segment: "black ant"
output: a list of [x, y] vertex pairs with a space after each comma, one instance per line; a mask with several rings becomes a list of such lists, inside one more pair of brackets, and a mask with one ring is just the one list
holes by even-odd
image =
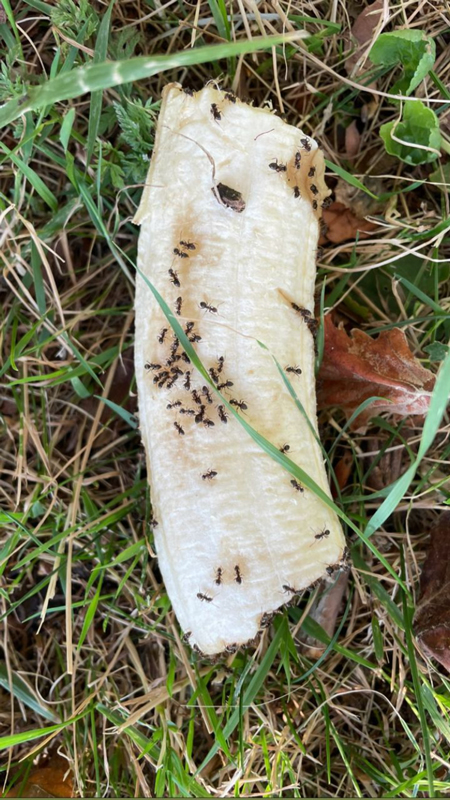
[[202, 389], [202, 394], [207, 400], [209, 404], [212, 404], [213, 400], [212, 399], [211, 394], [207, 386], [203, 386]]
[[301, 140], [301, 146], [308, 152], [310, 152], [312, 148], [311, 149], [311, 144], [309, 140], [310, 139], [304, 138], [302, 139]]
[[201, 423], [204, 419], [205, 410], [205, 406], [201, 404], [199, 412], [197, 413], [195, 417], [195, 421], [197, 424]]
[[182, 427], [179, 423], [175, 422], [174, 421], [174, 426], [179, 434], [180, 435], [184, 435], [185, 433]]
[[217, 313], [217, 308], [209, 304], [202, 300], [199, 304], [200, 308], [201, 308], [208, 311], [212, 313]]
[[158, 337], [158, 342], [162, 344], [163, 343], [168, 330], [168, 328], [163, 328], [160, 333]]
[[186, 363], [190, 363], [190, 358], [187, 354], [186, 352], [182, 352], [180, 356], [182, 360], [186, 362]]
[[294, 197], [297, 199], [301, 197], [301, 193], [299, 187], [297, 186], [295, 186], [293, 191], [294, 193]]
[[333, 575], [335, 571], [335, 567], [331, 566], [328, 566], [326, 569], [327, 574], [331, 577]]
[[224, 364], [225, 359], [224, 356], [220, 356], [218, 359], [218, 363], [217, 372], [220, 374], [222, 371]]
[[218, 586], [219, 585], [222, 583], [222, 579], [223, 571], [221, 567], [220, 567], [217, 569], [215, 582]]
[[195, 403], [199, 404], [197, 405], [202, 405], [202, 402], [197, 390], [193, 389], [191, 393], [193, 399]]
[[280, 452], [284, 454], [290, 450], [290, 445], [286, 443], [281, 447], [279, 449]]
[[192, 416], [196, 413], [194, 409], [189, 409], [181, 408], [180, 410], [180, 414]]
[[234, 568], [235, 574], [236, 575], [235, 580], [238, 584], [241, 584], [242, 582], [242, 578], [239, 566], [237, 564]]
[[229, 91], [225, 93], [225, 97], [229, 102], [236, 103], [236, 99], [237, 99], [233, 92]]
[[179, 296], [176, 300], [175, 308], [176, 310], [176, 314], [179, 315], [181, 314], [182, 303], [183, 301], [181, 296]]
[[218, 384], [219, 379], [217, 371], [213, 368], [209, 368], [209, 373], [214, 383]]
[[179, 341], [178, 338], [175, 337], [171, 345], [170, 350], [170, 352], [173, 359], [175, 355], [179, 345]]
[[248, 408], [247, 404], [243, 401], [242, 400], [230, 399], [230, 404], [235, 406], [237, 407], [242, 411], [244, 411], [248, 409]]
[[194, 243], [187, 241], [183, 241], [182, 239], [179, 243], [182, 247], [191, 251], [195, 250], [196, 249], [196, 245]]
[[218, 414], [220, 419], [223, 423], [227, 423], [228, 417], [228, 416], [223, 405], [219, 405], [218, 408]]
[[171, 283], [173, 283], [176, 287], [180, 287], [181, 286], [180, 281], [179, 281], [177, 272], [172, 269], [169, 269], [168, 272], [170, 276]]
[[197, 598], [201, 600], [201, 601], [212, 602], [212, 598], [205, 594], [200, 592], [198, 593], [197, 594]]
[[297, 375], [301, 375], [302, 374], [302, 370], [299, 367], [295, 366], [288, 366], [285, 368], [287, 373], [293, 373]]
[[169, 378], [169, 372], [165, 370], [156, 375], [153, 379], [154, 384], [158, 383], [161, 379], [166, 380]]
[[322, 208], [325, 209], [329, 207], [332, 203], [333, 202], [331, 197], [330, 196], [326, 198], [325, 198], [322, 203]]
[[310, 190], [315, 197], [318, 193], [318, 190], [315, 184], [311, 184], [310, 186]]
[[314, 177], [316, 172], [316, 169], [313, 165], [308, 172], [308, 177], [310, 178]]
[[279, 173], [284, 172], [286, 172], [287, 168], [288, 167], [284, 164], [279, 164], [277, 159], [274, 160], [274, 161], [269, 164], [269, 168]]
[[191, 343], [195, 343], [198, 342], [202, 340], [202, 337], [198, 334], [193, 334], [190, 338], [189, 336], [189, 340]]
[[217, 474], [217, 472], [211, 469], [209, 469], [206, 473], [202, 475], [202, 479], [205, 480], [212, 480]]
[[296, 594], [297, 592], [297, 590], [289, 585], [286, 584], [282, 586], [284, 592], [287, 593]]
[[314, 538], [317, 540], [321, 540], [329, 536], [330, 534], [330, 530], [328, 529], [324, 529], [324, 530], [317, 534], [316, 534]]
[[318, 204], [316, 200], [313, 200], [312, 205], [314, 211], [317, 211], [318, 207]]
[[185, 332], [187, 336], [193, 329], [195, 324], [195, 323], [191, 321], [187, 323], [184, 333]]
[[214, 427], [215, 425], [215, 423], [211, 420], [207, 418], [204, 418], [202, 421], [204, 426], [207, 427]]
[[193, 96], [194, 94], [194, 90], [189, 87], [183, 87], [182, 91], [187, 95], [189, 96]]
[[227, 381], [221, 383], [217, 385], [217, 389], [220, 390], [224, 388], [229, 388], [233, 386], [235, 384], [231, 381], [229, 380], [225, 380]]
[[172, 409], [181, 406], [181, 402], [182, 401], [178, 400], [172, 403], [168, 403], [166, 407], [168, 409]]
[[298, 481], [294, 479], [293, 478], [290, 482], [293, 487], [294, 488], [298, 491], [303, 493], [304, 491], [304, 489]]
[[296, 170], [297, 169], [299, 169], [301, 165], [301, 154], [300, 152], [296, 152], [294, 162]]
[[151, 371], [159, 370], [161, 367], [161, 365], [154, 363], [149, 363], [147, 362], [144, 367], [146, 371], [153, 370]]
[[189, 257], [188, 253], [186, 253], [180, 250], [179, 248], [175, 247], [173, 250], [174, 254], [181, 258], [189, 258]]
[[190, 371], [188, 371], [185, 373], [184, 388], [187, 390], [191, 389], [190, 388], [190, 375], [191, 375]]
[[212, 103], [211, 106], [211, 114], [212, 114], [215, 121], [220, 121], [222, 117], [221, 113], [216, 103]]

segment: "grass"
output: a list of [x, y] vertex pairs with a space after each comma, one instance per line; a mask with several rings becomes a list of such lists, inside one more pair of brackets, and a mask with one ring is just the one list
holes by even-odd
[[[0, 126], [1, 389], [0, 611], [2, 656], [0, 660], [0, 777], [6, 790], [22, 785], [38, 753], [41, 764], [58, 752], [65, 758], [78, 796], [158, 796], [415, 797], [444, 796], [450, 791], [450, 686], [447, 676], [417, 652], [412, 627], [419, 575], [432, 525], [450, 500], [446, 466], [450, 453], [446, 407], [450, 383], [448, 235], [450, 211], [447, 189], [429, 180], [440, 161], [412, 167], [385, 153], [378, 131], [399, 115], [388, 94], [398, 77], [396, 68], [375, 68], [366, 60], [361, 72], [347, 74], [353, 7], [324, 0], [273, 4], [224, 2], [116, 3], [22, 0], [14, 8], [0, 0]], [[310, 612], [315, 600], [308, 593], [276, 618], [257, 646], [211, 665], [184, 646], [154, 556], [151, 504], [137, 422], [132, 358], [134, 275], [138, 229], [131, 223], [147, 172], [162, 85], [173, 79], [196, 89], [212, 78], [258, 105], [268, 101], [292, 123], [318, 138], [326, 154], [329, 184], [337, 197], [378, 224], [371, 237], [324, 244], [316, 286], [325, 306], [369, 333], [400, 326], [425, 366], [440, 373], [427, 419], [374, 419], [366, 434], [354, 433], [339, 410], [319, 414], [320, 435], [334, 471], [344, 457], [351, 460], [351, 473], [336, 502], [346, 523], [353, 566], [336, 629], [329, 635]], [[438, 114], [444, 153], [448, 152], [448, 48], [450, 22], [436, 6], [402, 2], [392, 7], [386, 29], [419, 28], [436, 40], [437, 61], [414, 94]], [[344, 132], [356, 119], [361, 142], [356, 157], [346, 157]], [[308, 634], [324, 643], [322, 656], [312, 659], [300, 642]]]

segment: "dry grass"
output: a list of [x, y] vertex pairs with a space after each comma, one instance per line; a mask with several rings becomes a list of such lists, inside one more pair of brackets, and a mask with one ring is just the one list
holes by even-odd
[[[85, 797], [181, 796], [394, 797], [430, 796], [430, 763], [437, 795], [449, 793], [449, 686], [446, 678], [414, 652], [408, 601], [398, 581], [353, 537], [354, 565], [338, 620], [338, 639], [317, 663], [306, 656], [300, 644], [311, 597], [306, 596], [276, 619], [254, 651], [240, 652], [214, 665], [198, 659], [182, 644], [153, 552], [151, 509], [142, 448], [134, 417], [136, 403], [133, 370], [133, 269], [138, 231], [130, 222], [140, 197], [157, 105], [144, 112], [137, 102], [158, 101], [162, 87], [172, 79], [198, 89], [211, 77], [258, 105], [270, 102], [288, 121], [319, 139], [327, 158], [382, 197], [378, 203], [330, 171], [329, 180], [337, 198], [377, 223], [370, 239], [325, 244], [318, 276], [318, 291], [326, 281], [326, 305], [367, 332], [402, 324], [412, 348], [429, 365], [423, 347], [449, 338], [448, 268], [426, 260], [447, 258], [446, 227], [413, 242], [406, 234], [427, 232], [449, 217], [448, 196], [426, 180], [437, 164], [410, 167], [384, 152], [378, 127], [399, 114], [387, 96], [395, 71], [383, 71], [372, 93], [361, 90], [369, 62], [349, 76], [344, 57], [352, 51], [351, 25], [364, 4], [330, 2], [238, 2], [224, 3], [231, 17], [230, 40], [305, 28], [317, 38], [281, 48], [163, 72], [145, 80], [105, 90], [99, 142], [87, 167], [90, 94], [28, 114], [2, 131], [4, 150], [0, 174], [1, 344], [1, 464], [0, 598], [3, 656], [0, 668], [0, 717], [4, 784], [23, 778], [37, 754], [60, 752], [73, 776], [75, 791]], [[92, 57], [97, 34], [79, 35], [93, 6], [59, 6], [60, 18], [48, 17], [55, 5], [29, 0], [13, 9], [17, 32], [4, 24], [5, 97], [21, 79], [35, 84], [63, 65], [87, 63]], [[113, 7], [108, 54], [111, 59], [149, 53], [165, 54], [222, 41], [226, 32], [219, 2], [130, 2]], [[445, 419], [406, 496], [371, 539], [414, 596], [431, 526], [448, 498], [448, 425]], [[416, 452], [423, 428], [420, 419], [392, 422], [375, 419], [365, 435], [344, 431], [332, 463], [348, 455], [353, 465], [343, 496], [346, 511], [361, 529], [383, 500], [378, 492], [395, 480]], [[436, 39], [435, 76], [448, 85], [450, 12], [445, 6], [414, 0], [392, 4], [386, 28], [419, 28]], [[430, 76], [416, 91], [438, 113], [447, 153], [448, 105]], [[339, 411], [320, 416], [322, 440], [329, 451], [346, 420]], [[426, 297], [414, 296], [400, 281], [391, 261], [405, 247], [404, 274]], [[357, 157], [347, 159], [345, 130], [356, 119], [360, 138]], [[60, 122], [74, 108], [66, 155]], [[31, 733], [55, 723], [69, 723], [34, 741]], [[58, 203], [42, 197], [35, 175], [41, 178]], [[331, 26], [295, 19], [295, 15], [329, 21]], [[124, 408], [122, 414], [104, 404], [105, 398]], [[95, 11], [104, 15], [107, 5], [96, 2]], [[436, 304], [448, 313], [437, 318]]]

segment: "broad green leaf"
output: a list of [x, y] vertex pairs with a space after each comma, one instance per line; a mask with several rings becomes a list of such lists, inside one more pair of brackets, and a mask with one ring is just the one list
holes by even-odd
[[440, 342], [436, 341], [428, 345], [423, 348], [424, 352], [428, 353], [430, 362], [439, 362], [444, 360], [448, 353], [450, 347]]
[[391, 94], [399, 94], [410, 95], [433, 67], [436, 55], [436, 49], [434, 40], [419, 29], [407, 29], [380, 34], [370, 51], [369, 57], [374, 65], [390, 66], [399, 65], [403, 68], [404, 75], [391, 87]]
[[402, 120], [389, 122], [381, 126], [380, 133], [388, 153], [411, 165], [417, 165], [437, 160], [441, 142], [441, 137], [438, 119], [435, 113], [420, 101], [409, 100], [405, 102]]

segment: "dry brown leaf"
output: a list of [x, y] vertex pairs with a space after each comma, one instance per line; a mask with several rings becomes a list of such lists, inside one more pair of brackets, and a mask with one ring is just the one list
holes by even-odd
[[450, 510], [442, 513], [437, 523], [432, 530], [427, 556], [423, 568], [420, 581], [420, 595], [413, 623], [414, 631], [418, 643], [424, 654], [435, 659], [450, 672], [450, 552], [449, 548], [450, 530]]
[[374, 396], [385, 398], [375, 401], [357, 417], [353, 427], [357, 429], [364, 428], [372, 417], [382, 412], [404, 416], [426, 414], [435, 378], [431, 372], [422, 367], [410, 350], [404, 333], [398, 328], [381, 332], [376, 339], [357, 329], [352, 330], [350, 337], [343, 328], [334, 325], [330, 316], [326, 316], [324, 322], [325, 341], [323, 358], [318, 379], [318, 408], [334, 406], [342, 407], [348, 418], [364, 400]]
[[329, 241], [338, 244], [350, 239], [354, 239], [359, 231], [359, 239], [369, 237], [371, 232], [377, 228], [376, 224], [356, 216], [351, 209], [339, 202], [333, 202], [328, 208], [323, 210], [323, 221], [325, 225], [324, 231], [320, 244]]
[[347, 159], [351, 159], [356, 157], [360, 151], [360, 147], [361, 137], [358, 129], [356, 120], [352, 120], [352, 121], [345, 131], [345, 145], [346, 155]]
[[6, 794], [6, 797], [13, 798], [19, 797], [28, 798], [70, 798], [74, 797], [73, 782], [71, 775], [70, 768], [66, 760], [54, 754], [43, 764], [35, 767], [31, 770], [25, 785], [19, 780], [11, 791]]
[[346, 59], [345, 65], [348, 75], [352, 72], [363, 53], [366, 46], [368, 46], [371, 40], [374, 36], [378, 25], [382, 16], [384, 5], [384, 0], [376, 0], [371, 4], [366, 6], [354, 21], [351, 31], [352, 37], [352, 44], [357, 44], [356, 50]]

